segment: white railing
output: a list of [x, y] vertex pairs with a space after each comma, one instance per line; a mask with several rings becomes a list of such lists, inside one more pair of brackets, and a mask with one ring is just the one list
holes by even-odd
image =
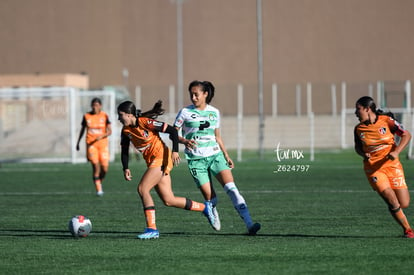
[[[267, 86], [264, 93], [265, 113], [263, 121], [259, 121], [259, 115], [254, 111], [257, 100], [251, 96], [257, 88], [252, 86], [240, 84], [226, 87], [216, 86], [216, 95], [212, 103], [222, 111], [222, 134], [227, 148], [237, 150], [237, 160], [242, 161], [243, 149], [257, 149], [261, 146], [266, 149], [274, 149], [278, 143], [291, 148], [296, 147], [309, 149], [309, 159], [314, 159], [314, 153], [316, 148], [350, 148], [353, 143], [353, 128], [357, 121], [354, 115], [355, 101], [361, 96], [368, 95], [373, 97], [379, 107], [384, 107], [400, 114], [404, 117], [406, 126], [410, 126], [409, 130], [414, 130], [411, 106], [411, 81], [381, 82], [383, 81], [360, 83], [315, 83], [295, 84], [273, 83]], [[20, 111], [23, 105], [15, 104], [23, 98], [28, 110], [32, 110], [37, 101], [33, 98], [45, 98], [40, 104], [46, 104], [47, 99], [60, 95], [70, 111], [61, 118], [67, 124], [61, 126], [68, 129], [66, 134], [68, 139], [65, 143], [69, 151], [60, 158], [74, 162], [84, 159], [83, 152], [77, 152], [74, 147], [77, 138], [80, 125], [80, 120], [85, 110], [90, 110], [89, 102], [80, 99], [81, 97], [88, 98], [99, 94], [105, 96], [109, 104], [107, 108], [113, 122], [113, 134], [111, 138], [111, 151], [115, 153], [119, 152], [117, 128], [119, 124], [116, 117], [115, 95], [108, 91], [81, 91], [71, 88], [36, 88], [0, 89], [0, 147], [3, 151], [2, 157], [6, 155], [22, 157], [25, 153], [20, 144], [15, 149], [7, 147], [8, 153], [4, 154], [6, 143], [10, 141], [13, 131], [8, 128], [12, 121], [16, 121], [16, 125], [28, 117]], [[174, 85], [169, 85], [161, 97], [168, 109], [166, 115], [159, 118], [172, 124], [177, 111], [184, 106], [176, 105], [176, 89]], [[137, 86], [133, 98], [137, 107], [144, 110], [151, 107], [154, 102], [153, 93], [150, 88]], [[264, 124], [265, 135], [263, 141], [259, 140], [259, 125]], [[48, 123], [39, 123], [43, 128]], [[410, 144], [410, 156], [412, 153], [412, 144]], [[55, 127], [52, 122], [49, 127]]]

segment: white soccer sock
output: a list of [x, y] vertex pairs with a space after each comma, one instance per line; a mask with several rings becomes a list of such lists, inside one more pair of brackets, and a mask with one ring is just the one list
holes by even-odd
[[241, 195], [234, 182], [230, 182], [224, 185], [224, 189], [227, 194], [230, 198], [235, 208], [245, 223], [248, 229], [249, 228], [253, 225], [253, 224], [246, 202], [242, 195]]

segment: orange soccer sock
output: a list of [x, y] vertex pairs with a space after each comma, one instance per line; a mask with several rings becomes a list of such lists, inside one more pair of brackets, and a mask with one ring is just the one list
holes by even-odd
[[407, 219], [402, 209], [400, 208], [396, 208], [398, 209], [390, 209], [390, 211], [395, 220], [406, 230], [411, 228]]
[[157, 229], [156, 224], [155, 207], [153, 206], [151, 207], [147, 207], [144, 209], [144, 213], [145, 215], [147, 228], [153, 229]]
[[195, 201], [189, 200], [191, 199], [186, 198], [186, 203], [185, 208], [186, 210], [202, 212], [203, 210], [204, 212], [205, 206], [203, 203], [200, 203]]
[[97, 192], [102, 192], [102, 182], [100, 178], [98, 177], [94, 177], [93, 179], [95, 186]]

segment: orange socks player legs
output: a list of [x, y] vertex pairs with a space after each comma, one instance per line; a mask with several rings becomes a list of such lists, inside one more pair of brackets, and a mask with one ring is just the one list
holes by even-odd
[[101, 177], [93, 177], [93, 180], [95, 187], [97, 195], [101, 196], [102, 194], [103, 196], [102, 182], [100, 178]]
[[145, 215], [147, 228], [154, 229], [154, 230], [157, 229], [156, 222], [155, 211], [155, 207], [153, 206], [149, 207], [145, 207], [144, 212]]
[[187, 198], [186, 199], [186, 204], [184, 208], [184, 209], [192, 211], [196, 211], [200, 212], [204, 211], [205, 207], [205, 204], [193, 201]]
[[390, 208], [389, 210], [393, 217], [397, 222], [399, 224], [403, 227], [404, 231], [404, 236], [408, 238], [414, 238], [414, 233], [410, 226], [406, 217], [404, 213], [401, 208], [393, 209]]

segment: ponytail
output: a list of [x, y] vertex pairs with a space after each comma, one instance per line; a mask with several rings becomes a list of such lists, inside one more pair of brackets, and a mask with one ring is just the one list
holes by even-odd
[[386, 115], [390, 117], [395, 120], [395, 118], [394, 114], [390, 111], [388, 111], [386, 112], [381, 109], [377, 109], [375, 113], [377, 115]]
[[145, 117], [154, 119], [163, 114], [165, 110], [162, 107], [162, 101], [158, 100], [154, 105], [152, 109], [143, 113], [142, 113], [140, 109], [137, 109], [133, 102], [131, 101], [126, 101], [121, 103], [118, 107], [118, 112], [120, 111], [124, 112], [128, 114], [132, 114], [136, 117]]
[[164, 114], [165, 110], [162, 107], [162, 101], [160, 100], [158, 100], [154, 105], [152, 109], [141, 114], [140, 115], [140, 116], [154, 119], [163, 114]]
[[386, 115], [394, 119], [395, 119], [394, 115], [392, 112], [388, 111], [387, 112], [377, 108], [373, 98], [368, 96], [364, 96], [360, 98], [359, 98], [356, 103], [358, 105], [360, 105], [365, 108], [369, 108], [377, 115]]

